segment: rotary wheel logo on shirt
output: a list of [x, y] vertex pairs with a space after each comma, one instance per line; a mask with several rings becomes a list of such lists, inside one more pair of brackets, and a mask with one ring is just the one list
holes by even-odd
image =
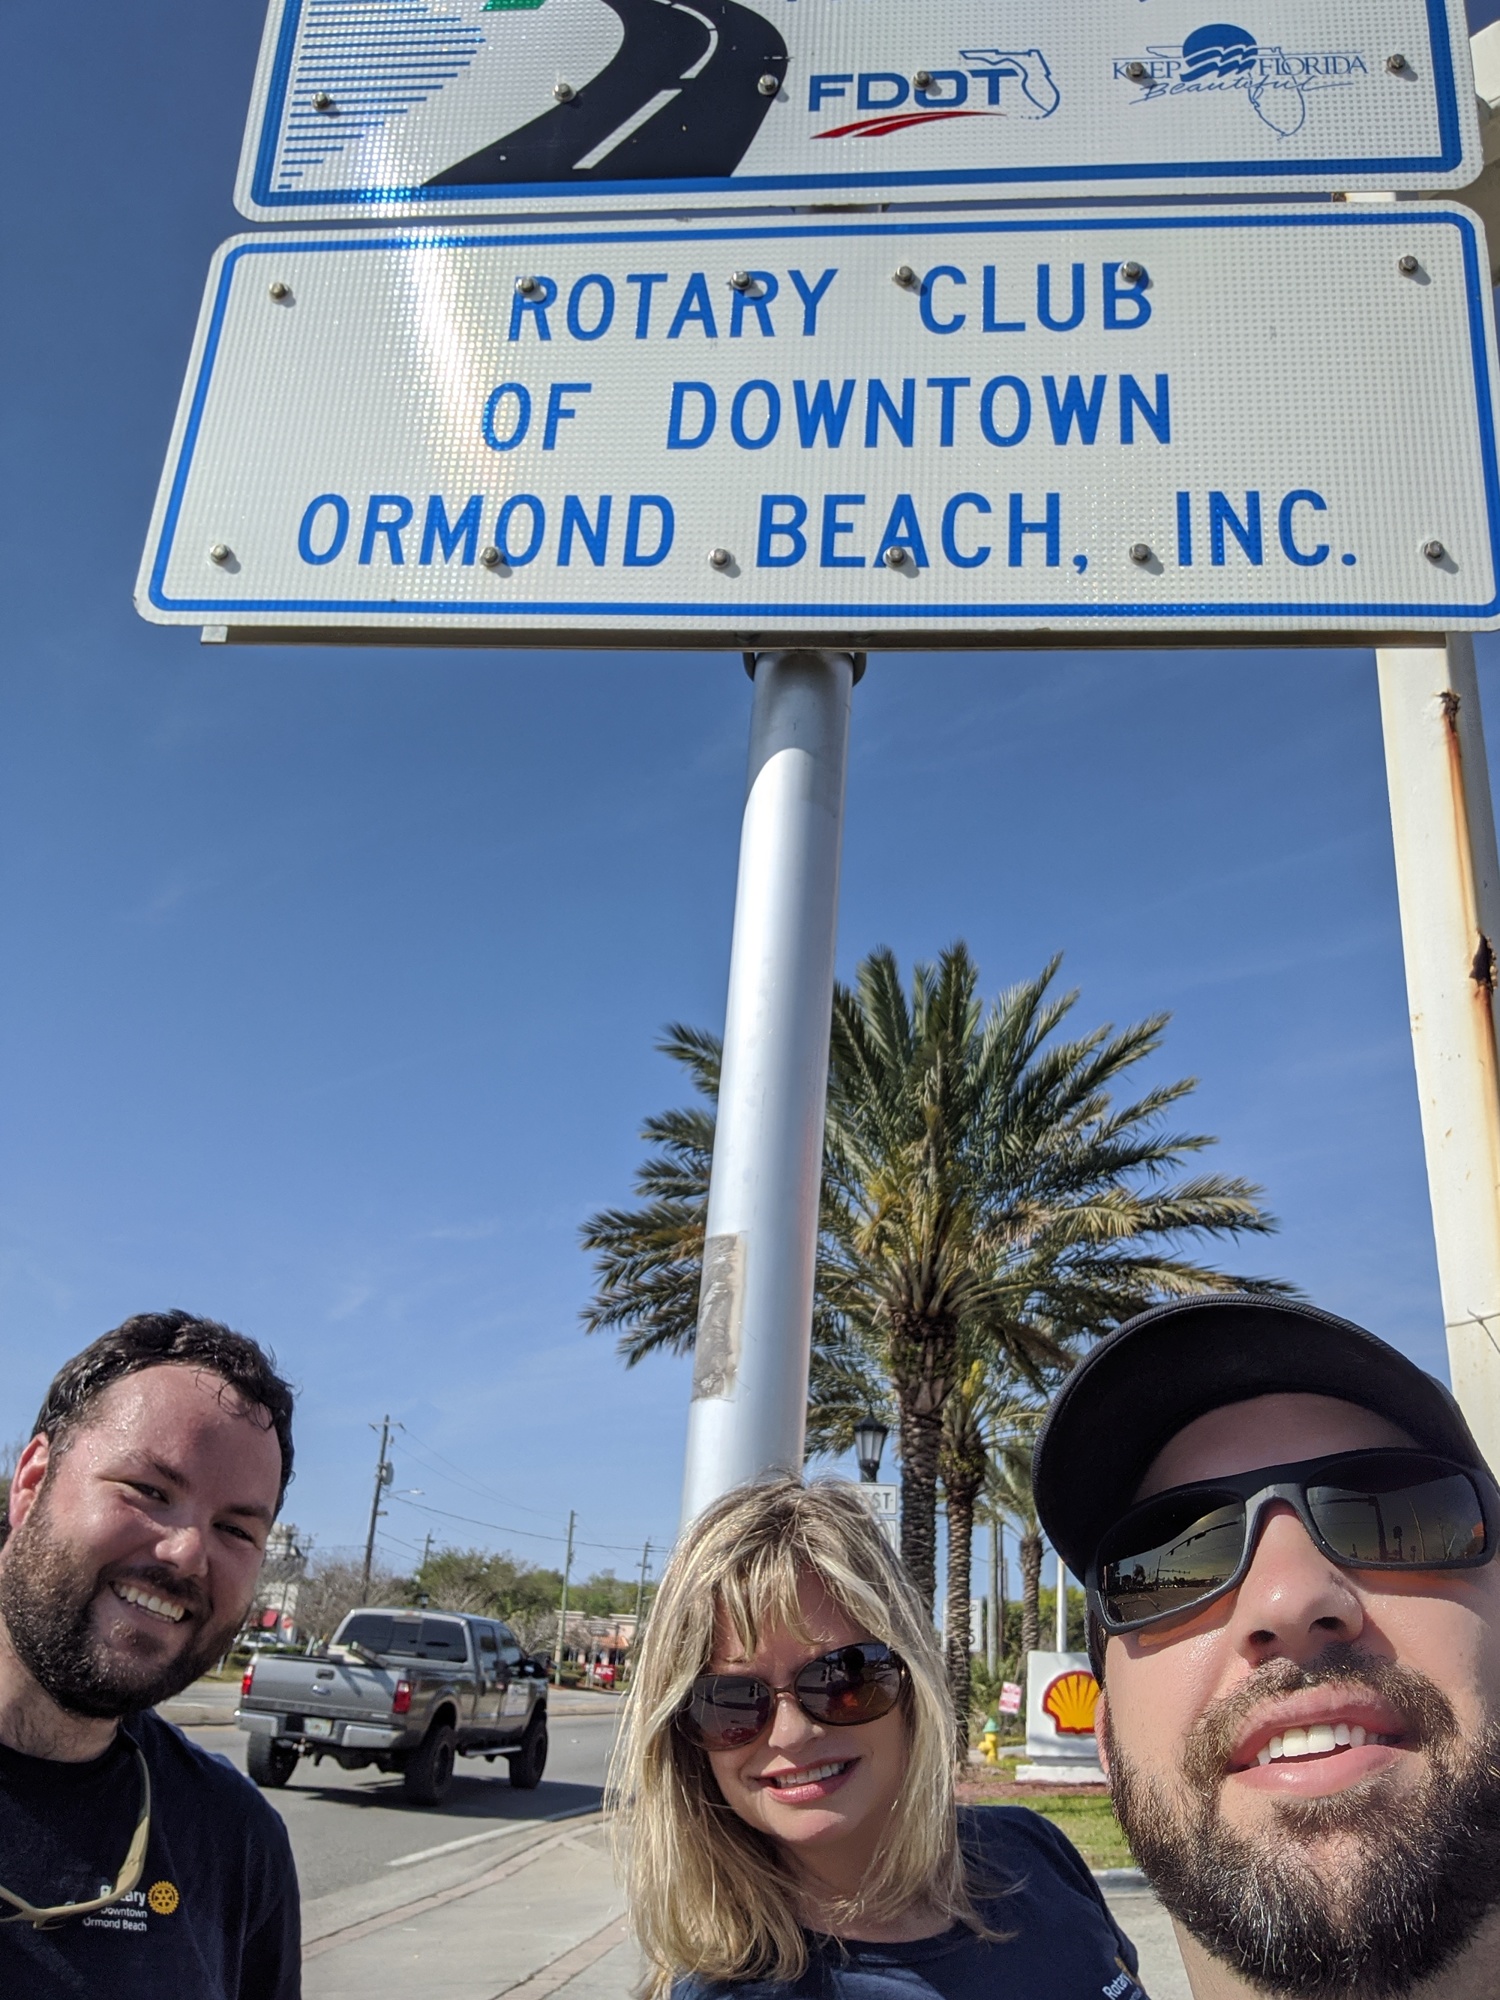
[[152, 1885], [147, 1894], [147, 1903], [152, 1912], [159, 1916], [170, 1916], [178, 1909], [180, 1901], [179, 1891], [171, 1881], [161, 1880]]

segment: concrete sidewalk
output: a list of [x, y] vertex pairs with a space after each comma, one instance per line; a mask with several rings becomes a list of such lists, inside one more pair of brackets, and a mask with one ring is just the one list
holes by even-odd
[[[515, 1834], [444, 1855], [311, 1903], [305, 1908], [305, 2000], [366, 2000], [373, 1991], [418, 1991], [428, 2000], [628, 2000], [641, 1972], [639, 1954], [625, 1931], [624, 1908], [597, 1813], [564, 1825], [517, 1827]], [[1191, 2000], [1170, 1924], [1150, 1890], [1130, 1880], [1104, 1885], [1111, 1908], [1140, 1951], [1143, 1983], [1152, 2000]]]

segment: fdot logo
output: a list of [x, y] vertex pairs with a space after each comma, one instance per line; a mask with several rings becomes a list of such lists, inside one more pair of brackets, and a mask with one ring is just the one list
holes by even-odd
[[1347, 50], [1287, 51], [1278, 45], [1261, 45], [1249, 30], [1231, 23], [1213, 23], [1194, 30], [1181, 45], [1151, 45], [1143, 56], [1114, 59], [1113, 76], [1141, 84], [1137, 104], [1201, 94], [1231, 92], [1241, 95], [1259, 119], [1283, 138], [1299, 132], [1307, 117], [1307, 95], [1318, 90], [1348, 87], [1370, 73], [1362, 53]]
[[958, 57], [964, 68], [920, 69], [912, 77], [896, 72], [827, 73], [810, 76], [808, 110], [817, 114], [828, 104], [840, 104], [871, 115], [815, 133], [814, 138], [881, 137], [917, 125], [978, 116], [1044, 119], [1054, 114], [1061, 98], [1044, 55], [1039, 49], [1022, 50], [964, 49]]

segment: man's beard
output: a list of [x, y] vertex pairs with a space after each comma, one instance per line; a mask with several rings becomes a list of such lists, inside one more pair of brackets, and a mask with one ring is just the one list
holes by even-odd
[[[239, 1619], [208, 1624], [212, 1606], [202, 1586], [155, 1564], [96, 1567], [86, 1551], [55, 1534], [44, 1489], [24, 1524], [8, 1538], [0, 1566], [0, 1616], [18, 1660], [59, 1707], [80, 1717], [111, 1718], [150, 1707], [180, 1692], [223, 1655], [238, 1628]], [[130, 1583], [187, 1605], [184, 1621], [197, 1633], [170, 1659], [162, 1659], [137, 1627], [126, 1623], [123, 1603], [119, 1628], [110, 1636], [111, 1579]]]
[[[1306, 1671], [1285, 1660], [1272, 1662], [1201, 1718], [1189, 1739], [1181, 1768], [1188, 1804], [1179, 1803], [1125, 1755], [1106, 1720], [1114, 1808], [1138, 1862], [1169, 1911], [1210, 1954], [1265, 1991], [1316, 2000], [1396, 2000], [1461, 1952], [1500, 1899], [1500, 1727], [1491, 1721], [1475, 1743], [1464, 1747], [1451, 1705], [1428, 1677], [1338, 1645]], [[1341, 1794], [1273, 1801], [1265, 1829], [1245, 1836], [1224, 1825], [1219, 1792], [1246, 1716], [1263, 1702], [1314, 1686], [1343, 1682], [1373, 1690], [1405, 1714], [1411, 1743], [1428, 1753], [1429, 1773], [1417, 1788], [1383, 1772]], [[1329, 1842], [1320, 1861], [1311, 1849]]]

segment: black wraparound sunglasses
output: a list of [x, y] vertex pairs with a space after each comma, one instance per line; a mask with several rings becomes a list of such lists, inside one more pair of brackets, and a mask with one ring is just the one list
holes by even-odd
[[756, 1676], [708, 1673], [697, 1677], [676, 1719], [679, 1731], [698, 1747], [715, 1750], [743, 1747], [763, 1734], [772, 1722], [780, 1696], [788, 1693], [809, 1719], [836, 1727], [854, 1726], [881, 1718], [897, 1706], [907, 1672], [899, 1656], [884, 1642], [864, 1641], [831, 1650], [805, 1664], [785, 1687], [774, 1687]]
[[1500, 1495], [1484, 1475], [1439, 1456], [1406, 1449], [1350, 1452], [1269, 1467], [1167, 1490], [1131, 1509], [1104, 1537], [1086, 1580], [1093, 1607], [1107, 1633], [1122, 1634], [1194, 1611], [1239, 1585], [1250, 1567], [1264, 1513], [1274, 1501], [1291, 1505], [1319, 1552], [1342, 1567], [1397, 1571], [1462, 1569], [1480, 1566], [1495, 1554]]

